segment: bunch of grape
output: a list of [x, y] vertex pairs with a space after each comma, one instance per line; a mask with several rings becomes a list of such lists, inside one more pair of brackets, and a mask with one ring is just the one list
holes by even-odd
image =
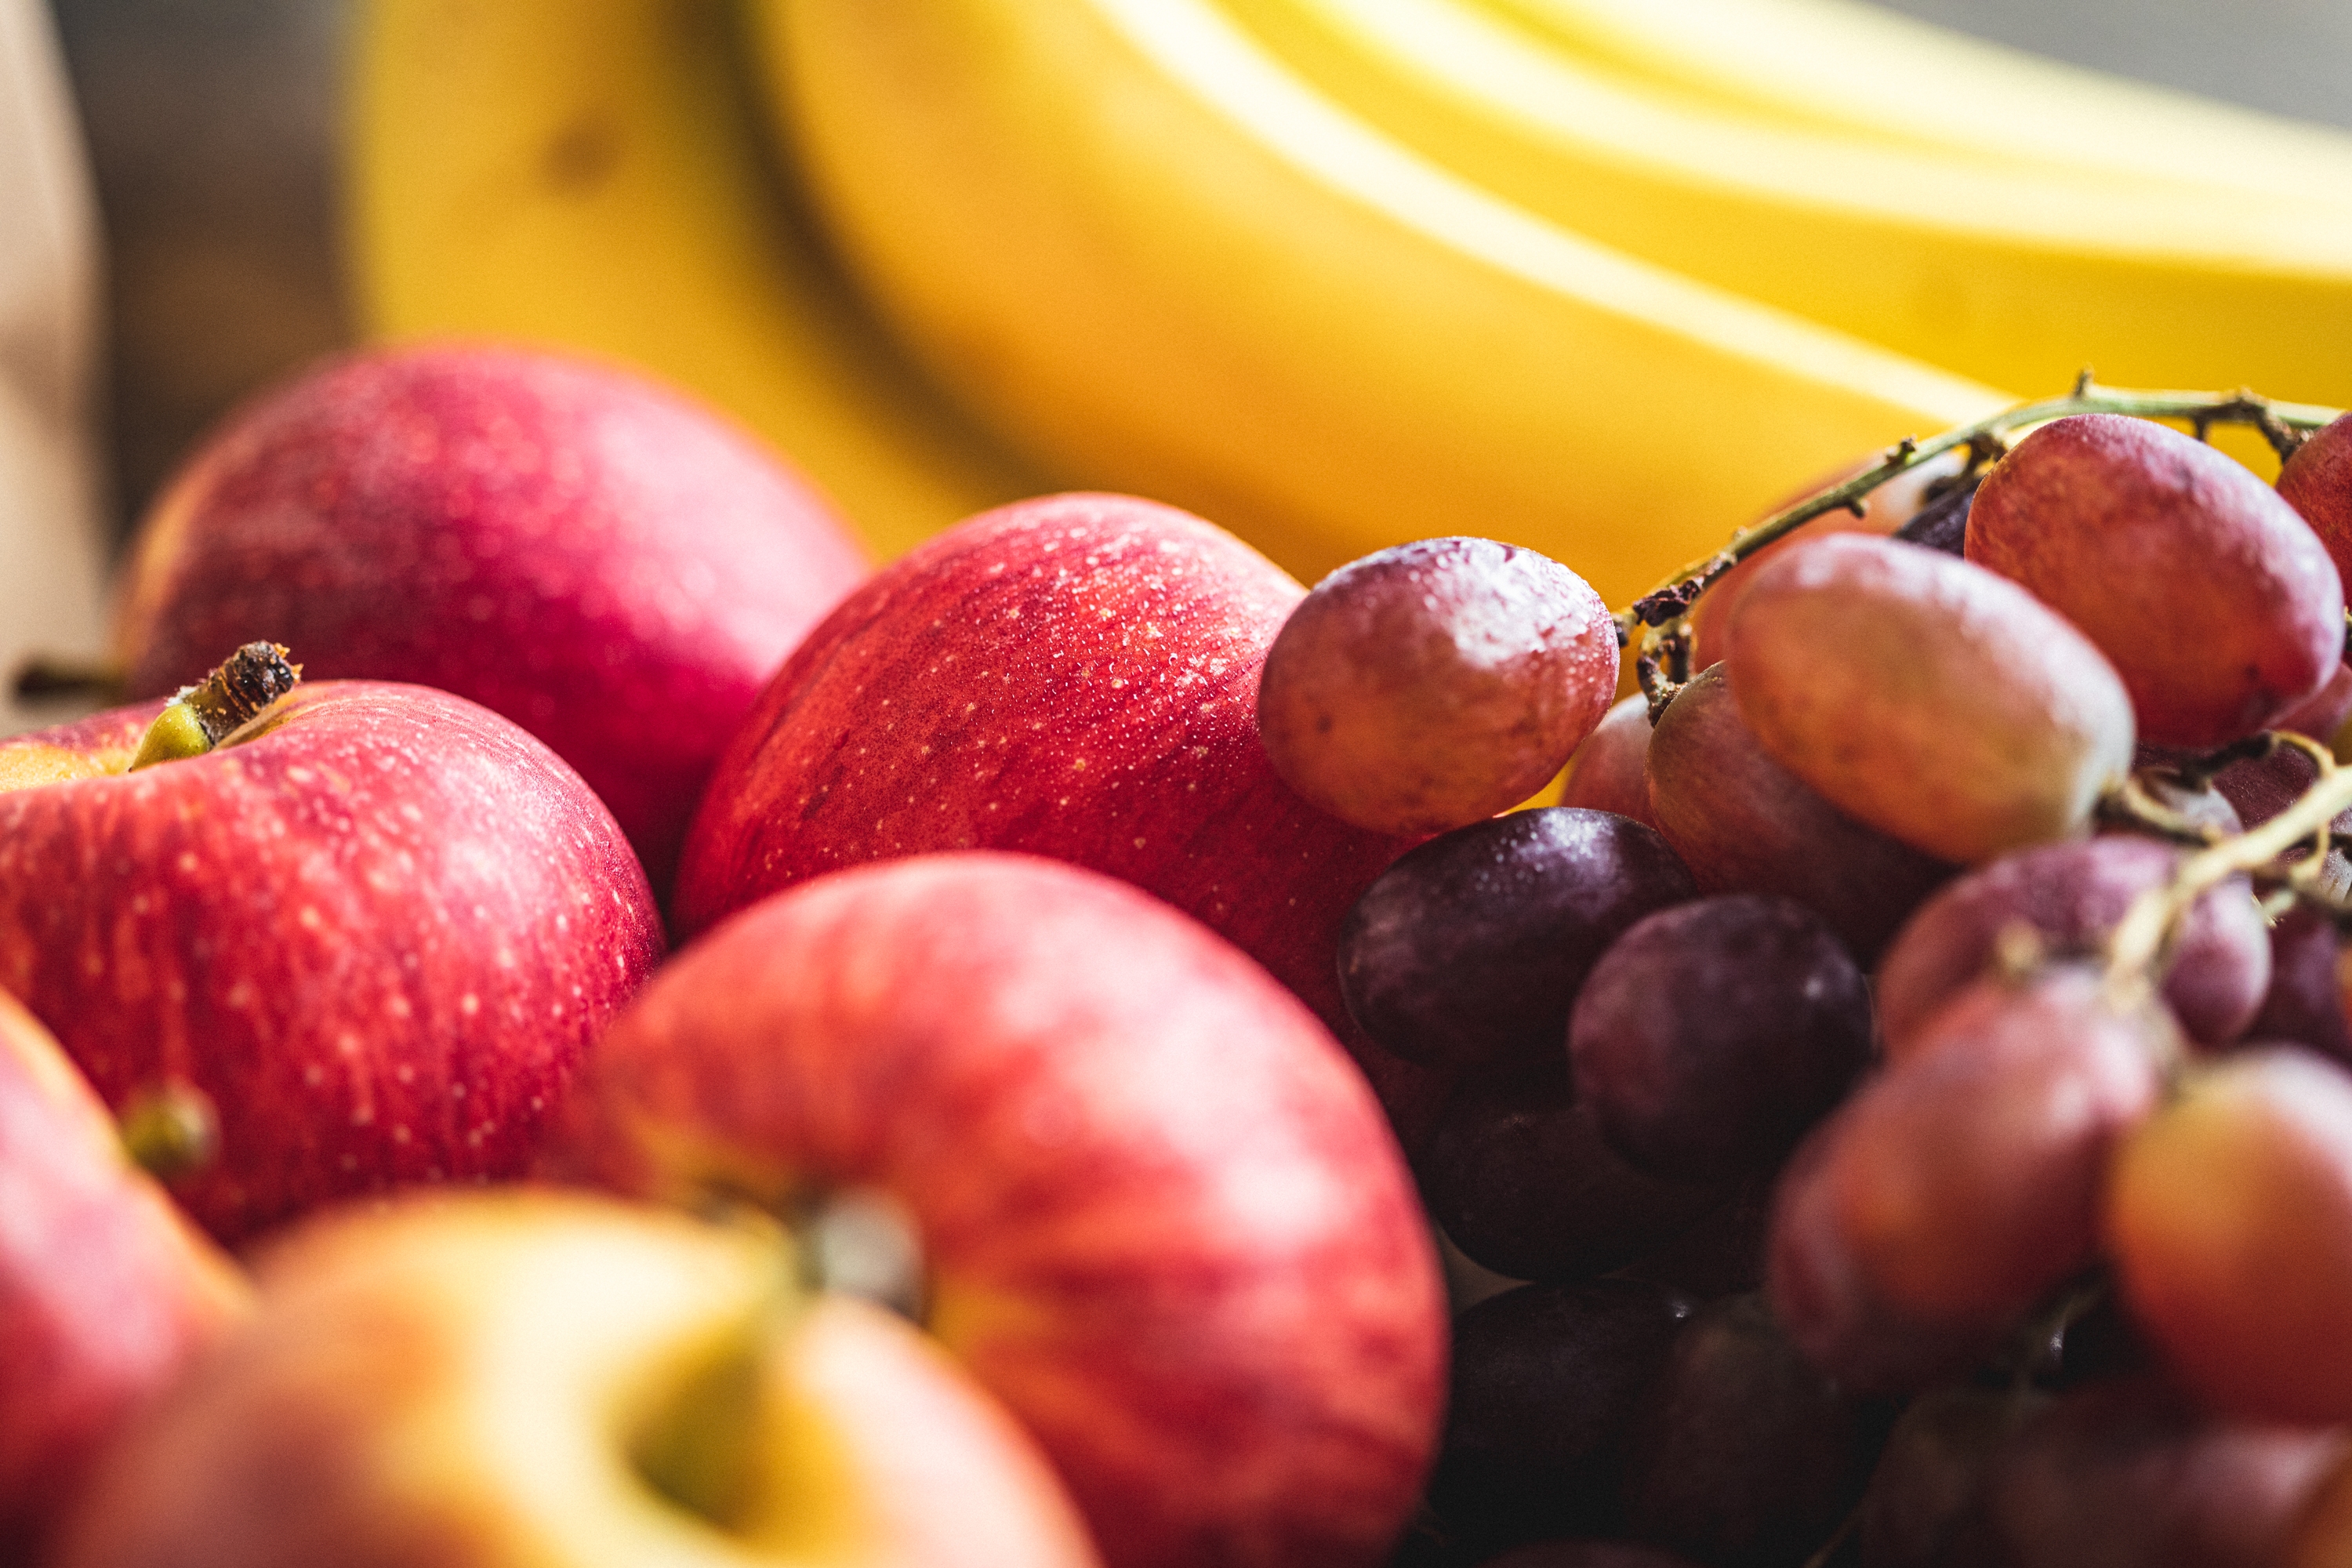
[[[1275, 763], [1303, 795], [1363, 826], [1430, 837], [1370, 889], [1341, 936], [1340, 982], [1369, 1037], [1456, 1085], [1413, 1160], [1433, 1219], [1463, 1267], [1450, 1426], [1423, 1519], [1397, 1559], [1418, 1568], [1741, 1568], [2352, 1564], [2352, 780], [2326, 742], [2352, 746], [2344, 580], [2352, 571], [2352, 416], [2305, 434], [2252, 407], [2285, 459], [2275, 487], [2203, 441], [2148, 418], [2087, 411], [2038, 423], [2012, 445], [1989, 424], [1933, 468], [1890, 458], [1911, 483], [1703, 566], [1618, 618], [1558, 563], [1483, 540], [1432, 540], [1364, 559], [1318, 584], [1276, 642], [1261, 690], [1261, 729]], [[1647, 619], [1643, 690], [1618, 702], [1619, 643]], [[1572, 754], [1561, 805], [1507, 812]]]

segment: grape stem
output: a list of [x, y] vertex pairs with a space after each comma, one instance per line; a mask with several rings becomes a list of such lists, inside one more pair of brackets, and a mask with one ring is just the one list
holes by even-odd
[[[2111, 985], [2127, 993], [2151, 987], [2167, 949], [2192, 905], [2202, 894], [2235, 875], [2271, 871], [2292, 886], [2316, 879], [2328, 849], [2332, 819], [2352, 805], [2352, 769], [2340, 767], [2326, 748], [2298, 735], [2278, 731], [2278, 742], [2302, 748], [2318, 767], [2318, 779], [2294, 803], [2254, 829], [2221, 839], [2184, 860], [2168, 883], [2139, 894], [2129, 906], [2108, 942], [2107, 973]], [[2279, 869], [2279, 864], [2291, 850], [2308, 842], [2313, 851], [2299, 866]]]
[[1735, 565], [1814, 518], [1841, 508], [1862, 511], [1862, 497], [1906, 471], [1964, 447], [1969, 456], [1963, 478], [2006, 454], [2011, 431], [2073, 415], [2101, 413], [2186, 422], [2202, 440], [2214, 424], [2248, 424], [2260, 431], [2284, 461], [2310, 433], [2332, 422], [2342, 411], [2314, 405], [2276, 402], [2243, 389], [2226, 393], [2122, 389], [2099, 386], [2086, 370], [2068, 395], [2020, 405], [1929, 438], [1906, 438], [1889, 449], [1878, 466], [1813, 494], [1736, 533], [1722, 551], [1685, 565], [1614, 616], [1621, 648], [1639, 642], [1635, 664], [1654, 722], [1688, 674], [1688, 612], [1700, 595]]

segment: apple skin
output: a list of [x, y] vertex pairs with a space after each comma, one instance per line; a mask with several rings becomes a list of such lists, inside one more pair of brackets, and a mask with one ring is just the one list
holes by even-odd
[[463, 694], [519, 722], [562, 754], [607, 803], [662, 889], [712, 763], [785, 654], [868, 571], [863, 550], [823, 497], [758, 440], [685, 396], [622, 370], [539, 352], [463, 342], [375, 351], [331, 363], [261, 396], [231, 417], [173, 480], [143, 522], [127, 563], [113, 634], [131, 697], [163, 695], [202, 678], [226, 649], [260, 638], [292, 647], [311, 678], [366, 678], [420, 683]]
[[[580, 1196], [511, 1191], [398, 1199], [373, 1212], [343, 1212], [302, 1225], [263, 1252], [260, 1313], [110, 1451], [47, 1568], [637, 1568], [825, 1567], [1096, 1568], [1079, 1521], [1025, 1435], [911, 1327], [868, 1304], [837, 1297], [779, 1310], [777, 1276], [787, 1257], [775, 1237]], [[740, 1347], [759, 1415], [740, 1427], [747, 1515], [722, 1525], [656, 1491], [632, 1450], [667, 1402], [693, 1401], [693, 1374]]]
[[77, 1487], [97, 1447], [241, 1315], [249, 1296], [241, 1274], [124, 1154], [113, 1121], [52, 1037], [12, 998], [0, 992], [0, 1563], [26, 1560], [50, 1517]]
[[1433, 1452], [1445, 1380], [1447, 1326], [1442, 1279], [1411, 1178], [1369, 1088], [1314, 1016], [1246, 957], [1197, 922], [1109, 878], [1030, 857], [983, 851], [924, 857], [840, 872], [767, 900], [709, 932], [667, 966], [591, 1051], [551, 1147], [551, 1169], [636, 1195], [698, 1203], [716, 1189], [785, 1207], [824, 1187], [879, 1189], [910, 1214], [929, 1268], [929, 1327], [1031, 1429], [1070, 1488], [1112, 1567], [1368, 1565], [1382, 1561], [1412, 1510]]
[[717, 766], [682, 858], [672, 917], [682, 939], [767, 894], [841, 867], [929, 851], [993, 848], [1043, 855], [1117, 877], [1169, 901], [1236, 943], [1306, 1000], [1357, 1055], [1412, 1146], [1433, 1121], [1452, 1079], [1391, 1056], [1356, 1030], [1339, 994], [1334, 957], [1340, 923], [1363, 889], [1414, 840], [1356, 829], [1307, 804], [1278, 778], [1257, 735], [1255, 700], [1265, 653], [1304, 589], [1223, 529], [1169, 507], [1118, 495], [1067, 494], [1020, 502], [971, 518], [892, 563], [848, 597], [778, 671]]
[[[118, 1109], [165, 1083], [187, 1084], [209, 1098], [220, 1121], [218, 1154], [173, 1189], [207, 1230], [226, 1243], [327, 1198], [412, 1183], [500, 1178], [529, 1166], [544, 1122], [581, 1053], [663, 954], [660, 921], [642, 869], [606, 808], [553, 753], [508, 721], [460, 698], [423, 688], [366, 681], [303, 684], [218, 751], [126, 774], [117, 773], [159, 704], [125, 709], [0, 743], [0, 979], [59, 1039], [106, 1101]], [[89, 775], [26, 784], [42, 769]]]

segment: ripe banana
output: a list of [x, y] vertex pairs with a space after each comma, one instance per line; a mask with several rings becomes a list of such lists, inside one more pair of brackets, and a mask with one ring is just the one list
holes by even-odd
[[2018, 165], [2066, 167], [2110, 176], [2253, 193], [2337, 205], [2352, 203], [2352, 137], [2046, 60], [1850, 0], [1481, 0], [1493, 10], [1530, 23], [1582, 54], [1686, 94], [1785, 121]]
[[927, 386], [855, 304], [765, 162], [762, 137], [740, 79], [733, 7], [720, 0], [371, 0], [362, 19], [351, 112], [348, 222], [359, 306], [373, 337], [480, 334], [566, 344], [653, 371], [732, 411], [788, 453], [836, 500], [885, 556], [972, 510], [1053, 487], [982, 437]]
[[1207, 0], [758, 0], [760, 48], [820, 205], [870, 298], [940, 375], [1003, 430], [1057, 469], [1176, 500], [1238, 527], [1293, 565], [1324, 565], [1412, 535], [1475, 531], [1553, 552], [1620, 603], [1682, 559], [1711, 550], [1763, 500], [1876, 445], [1976, 416], [2009, 400], [2002, 393], [1600, 246], [1481, 191], [1318, 96]]
[[1223, 7], [1314, 84], [1391, 135], [1489, 190], [1603, 243], [1993, 384], [2054, 390], [2087, 363], [2117, 384], [2257, 387], [2285, 398], [2336, 404], [2352, 401], [2352, 206], [2148, 184], [2055, 167], [1995, 164], [1734, 113], [1607, 68], [1503, 19], [1478, 0], [1218, 0]]

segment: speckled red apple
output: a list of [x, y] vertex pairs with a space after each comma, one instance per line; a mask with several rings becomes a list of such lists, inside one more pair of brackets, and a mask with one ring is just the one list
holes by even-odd
[[1410, 841], [1351, 827], [1304, 803], [1276, 773], [1256, 734], [1255, 695], [1265, 652], [1304, 589], [1231, 534], [1185, 512], [1129, 497], [1076, 494], [1029, 500], [975, 517], [913, 551], [854, 593], [786, 662], [721, 760], [686, 845], [672, 912], [683, 936], [764, 895], [832, 869], [924, 851], [998, 847], [1047, 856], [1118, 877], [1195, 916], [1262, 963], [1346, 1037], [1411, 1142], [1435, 1113], [1445, 1080], [1384, 1053], [1352, 1029], [1338, 994], [1334, 957], [1339, 923], [1357, 897]]
[[106, 1100], [118, 1109], [160, 1091], [196, 1090], [218, 1116], [217, 1153], [173, 1189], [210, 1231], [230, 1241], [323, 1199], [406, 1184], [515, 1174], [536, 1152], [541, 1123], [583, 1048], [662, 954], [662, 934], [645, 875], [609, 813], [570, 769], [514, 724], [463, 699], [419, 687], [331, 681], [301, 687], [213, 753], [121, 773], [155, 703], [0, 742], [0, 982], [50, 1027]]
[[773, 897], [714, 929], [666, 967], [589, 1054], [552, 1153], [559, 1169], [635, 1194], [693, 1202], [715, 1190], [784, 1206], [842, 1185], [881, 1188], [911, 1214], [929, 1267], [929, 1327], [1034, 1435], [1076, 1499], [1112, 1568], [1185, 1568], [1203, 1563], [1333, 1568], [1381, 1563], [1413, 1506], [1436, 1440], [1447, 1341], [1443, 1288], [1413, 1186], [1373, 1098], [1329, 1035], [1294, 997], [1201, 924], [1109, 879], [1029, 856], [934, 855], [840, 872]]
[[79, 1487], [93, 1453], [242, 1313], [248, 1292], [236, 1270], [125, 1156], [110, 1117], [47, 1031], [11, 997], [0, 993], [0, 1562], [19, 1563]]
[[114, 637], [132, 696], [162, 695], [200, 679], [228, 648], [259, 638], [292, 646], [311, 677], [417, 681], [464, 695], [517, 721], [573, 765], [611, 807], [660, 889], [667, 887], [681, 837], [714, 759], [785, 653], [867, 572], [863, 552], [823, 497], [754, 438], [683, 396], [622, 370], [520, 349], [459, 343], [372, 352], [325, 367], [259, 398], [209, 439], [146, 518], [127, 567]]

